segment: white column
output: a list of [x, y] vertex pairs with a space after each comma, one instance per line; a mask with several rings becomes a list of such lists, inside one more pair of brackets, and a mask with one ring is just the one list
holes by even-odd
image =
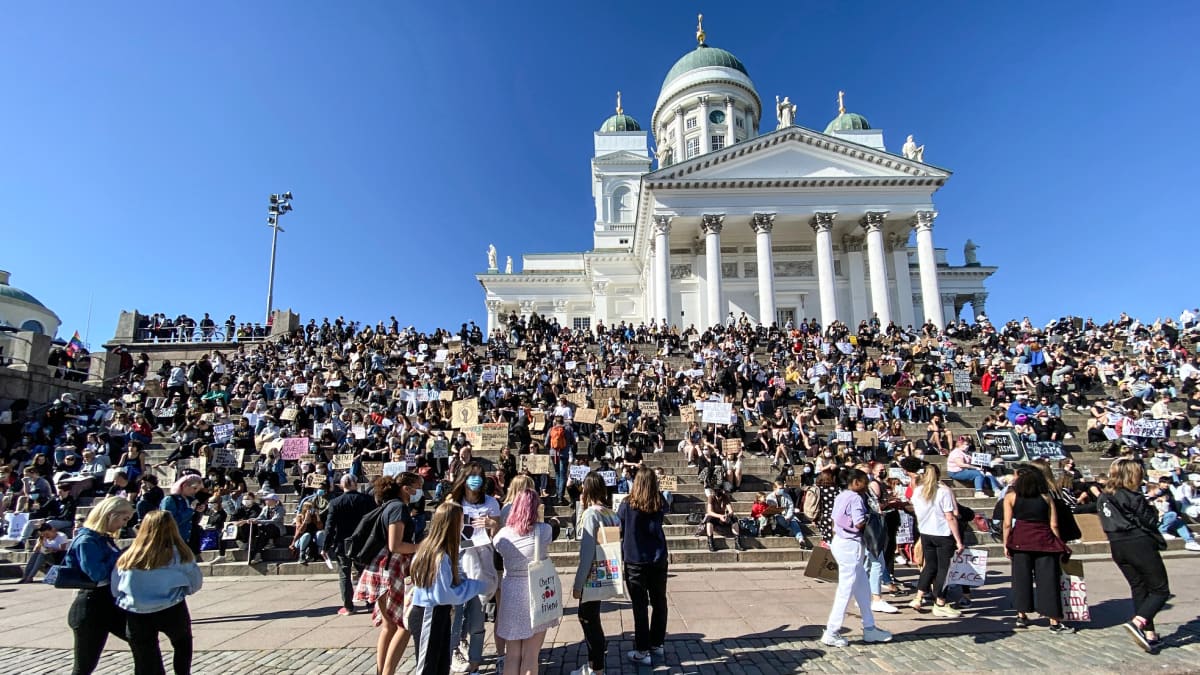
[[887, 272], [884, 253], [883, 227], [887, 212], [870, 212], [865, 215], [861, 222], [866, 234], [867, 255], [870, 275], [872, 310], [878, 318], [882, 328], [886, 328], [891, 321]]
[[609, 315], [607, 291], [608, 280], [596, 280], [592, 282], [593, 304], [593, 319], [592, 328], [601, 323], [607, 326], [609, 325]]
[[686, 157], [685, 132], [686, 134], [684, 112], [682, 105], [674, 107], [675, 117], [675, 125], [677, 140], [677, 144], [672, 153], [672, 159], [673, 163], [678, 163], [683, 161]]
[[973, 315], [971, 318], [971, 323], [975, 323], [980, 316], [986, 316], [986, 303], [988, 294], [984, 292], [976, 293], [972, 296], [972, 309]]
[[654, 216], [654, 273], [655, 313], [658, 320], [670, 326], [669, 285], [670, 274], [669, 263], [669, 235], [672, 216]]
[[722, 324], [724, 316], [724, 305], [721, 293], [721, 265], [720, 234], [723, 227], [724, 214], [703, 214], [701, 228], [705, 236], [706, 248], [705, 252], [707, 297], [707, 317], [708, 326]]
[[701, 154], [706, 154], [711, 152], [710, 131], [708, 116], [709, 112], [708, 102], [709, 96], [699, 96], [699, 117], [698, 122], [701, 133]]
[[734, 116], [735, 112], [733, 97], [727, 97], [725, 101], [726, 105], [726, 122], [727, 128], [725, 144], [726, 148], [736, 142], [736, 128]]
[[937, 214], [933, 211], [918, 211], [915, 216], [915, 222], [922, 301], [925, 321], [933, 321], [939, 328], [945, 325], [941, 302], [932, 234], [933, 225]]
[[760, 323], [765, 326], [770, 326], [775, 320], [775, 294], [773, 273], [772, 238], [773, 221], [775, 217], [775, 213], [756, 213], [752, 215], [751, 226], [756, 235], [756, 246], [759, 316]]
[[856, 331], [859, 322], [867, 318], [867, 294], [865, 288], [865, 269], [862, 251], [863, 237], [851, 235], [843, 236], [843, 248], [847, 254], [847, 273], [850, 284], [851, 306], [851, 315], [845, 320], [852, 332]]
[[902, 328], [913, 325], [914, 319], [911, 279], [907, 247], [908, 234], [907, 226], [904, 232], [891, 234], [888, 238], [893, 258], [893, 265], [896, 277], [898, 320]]
[[502, 305], [502, 301], [498, 299], [489, 299], [484, 302], [487, 308], [487, 330], [486, 337], [490, 339], [492, 332], [499, 327], [499, 315]]
[[837, 320], [836, 290], [834, 276], [834, 265], [832, 249], [832, 230], [833, 222], [836, 217], [836, 212], [817, 212], [810, 223], [815, 235], [815, 244], [817, 256], [818, 278], [821, 312], [821, 323], [823, 329]]

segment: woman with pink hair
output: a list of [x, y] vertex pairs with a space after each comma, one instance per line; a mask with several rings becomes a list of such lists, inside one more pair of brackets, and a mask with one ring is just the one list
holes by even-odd
[[552, 535], [550, 525], [538, 522], [539, 497], [532, 489], [526, 489], [519, 493], [514, 500], [505, 525], [494, 538], [495, 549], [503, 559], [504, 573], [500, 595], [509, 601], [500, 603], [495, 632], [497, 636], [505, 640], [505, 673], [509, 675], [532, 675], [538, 672], [539, 656], [546, 630], [556, 625], [558, 620], [537, 626], [532, 625], [528, 601], [523, 601], [530, 593], [528, 565], [547, 557]]

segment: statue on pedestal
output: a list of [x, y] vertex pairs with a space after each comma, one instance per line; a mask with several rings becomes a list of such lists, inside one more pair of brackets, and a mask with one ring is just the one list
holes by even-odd
[[777, 111], [777, 129], [793, 126], [794, 122], [796, 110], [796, 106], [790, 102], [789, 98], [785, 96], [782, 100], [776, 95]]
[[513, 261], [511, 256], [506, 256], [506, 261], [505, 274], [513, 274]]
[[914, 141], [913, 135], [909, 134], [902, 148], [903, 156], [907, 159], [923, 162], [923, 154], [925, 149], [924, 145], [917, 146]]
[[487, 251], [488, 265], [488, 271], [493, 272], [498, 270], [497, 259], [497, 252], [495, 247], [493, 244], [489, 244]]
[[979, 265], [976, 252], [978, 247], [971, 239], [968, 239], [964, 245], [963, 252], [965, 263], [967, 265]]

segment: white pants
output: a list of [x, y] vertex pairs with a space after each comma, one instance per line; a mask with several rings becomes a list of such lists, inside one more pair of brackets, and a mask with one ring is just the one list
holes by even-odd
[[835, 597], [826, 626], [826, 633], [833, 636], [840, 631], [851, 596], [853, 597], [859, 609], [864, 629], [874, 627], [875, 623], [871, 609], [871, 597], [867, 574], [864, 564], [864, 548], [860, 542], [835, 536], [830, 547], [832, 553], [838, 565], [838, 583]]

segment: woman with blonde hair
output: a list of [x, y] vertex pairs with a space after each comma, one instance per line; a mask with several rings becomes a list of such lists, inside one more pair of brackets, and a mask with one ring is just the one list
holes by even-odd
[[158, 636], [160, 632], [166, 634], [173, 648], [173, 668], [175, 675], [190, 674], [193, 649], [190, 617], [185, 598], [201, 589], [203, 577], [190, 548], [181, 536], [171, 514], [159, 509], [148, 514], [140, 525], [135, 542], [119, 558], [111, 576], [117, 605], [127, 612], [127, 631], [130, 648], [133, 655], [135, 675], [162, 675], [164, 671]]
[[501, 589], [502, 596], [510, 599], [498, 608], [495, 632], [497, 637], [505, 640], [505, 672], [520, 675], [531, 675], [539, 671], [538, 658], [546, 630], [557, 624], [557, 620], [539, 625], [532, 625], [529, 603], [520, 600], [530, 595], [529, 566], [548, 557], [548, 548], [552, 538], [550, 525], [537, 522], [539, 498], [534, 490], [526, 489], [516, 496], [506, 523], [494, 537], [496, 551], [503, 559], [504, 573]]
[[946, 618], [956, 618], [962, 615], [960, 611], [946, 603], [944, 594], [945, 582], [952, 556], [962, 551], [964, 547], [957, 519], [957, 505], [950, 489], [941, 482], [941, 472], [937, 465], [926, 464], [918, 477], [911, 501], [924, 553], [924, 565], [918, 581], [917, 597], [909, 604], [912, 609], [921, 610], [923, 595], [931, 591], [935, 600], [933, 615]]
[[67, 621], [74, 634], [74, 658], [72, 675], [88, 675], [95, 670], [110, 632], [119, 639], [126, 640], [125, 612], [117, 606], [110, 585], [110, 578], [121, 552], [113, 538], [129, 521], [134, 514], [134, 507], [128, 500], [118, 497], [108, 497], [91, 509], [86, 520], [75, 536], [64, 560], [63, 566], [80, 573], [96, 586], [79, 590], [68, 612]]
[[412, 673], [416, 675], [447, 675], [450, 671], [452, 644], [449, 638], [454, 607], [491, 590], [485, 582], [464, 577], [459, 565], [460, 540], [463, 523], [463, 509], [458, 503], [448, 501], [442, 503], [435, 512], [426, 535], [413, 558], [410, 571], [413, 588], [412, 605], [405, 617], [405, 624], [411, 632], [416, 649], [416, 663]]

